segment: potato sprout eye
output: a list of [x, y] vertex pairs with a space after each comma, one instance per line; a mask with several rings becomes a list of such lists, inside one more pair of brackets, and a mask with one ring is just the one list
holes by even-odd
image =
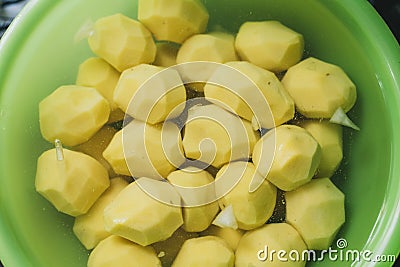
[[57, 160], [59, 161], [63, 161], [64, 159], [63, 149], [61, 141], [58, 139], [55, 140], [55, 145]]

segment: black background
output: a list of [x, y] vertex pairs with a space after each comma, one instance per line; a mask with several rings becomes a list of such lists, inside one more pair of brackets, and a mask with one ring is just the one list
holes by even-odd
[[[384, 19], [395, 36], [400, 44], [400, 0], [370, 0], [371, 3], [376, 9]], [[0, 0], [0, 3], [3, 3], [3, 9], [0, 8], [1, 13], [0, 22], [0, 38], [6, 27], [8, 22], [12, 20], [13, 12], [20, 9], [26, 1], [10, 0]], [[12, 15], [7, 17], [3, 14], [7, 14], [3, 11], [7, 9], [11, 10], [8, 12]], [[393, 266], [400, 266], [400, 258], [398, 258], [396, 262]], [[0, 261], [0, 267], [4, 267], [3, 266]]]

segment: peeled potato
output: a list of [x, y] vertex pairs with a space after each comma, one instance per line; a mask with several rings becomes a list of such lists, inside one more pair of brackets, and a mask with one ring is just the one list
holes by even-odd
[[89, 87], [93, 87], [101, 93], [103, 97], [107, 99], [110, 105], [111, 110], [114, 111], [117, 107], [113, 100], [113, 96], [114, 90], [119, 78], [120, 73], [104, 60], [100, 58], [93, 57], [86, 60], [80, 64], [76, 81], [76, 84]]
[[[208, 228], [219, 210], [218, 203], [214, 197], [213, 202], [209, 203], [203, 203], [202, 198], [204, 198], [204, 191], [200, 191], [200, 187], [204, 186], [213, 182], [214, 178], [207, 171], [194, 168], [185, 168], [187, 169], [178, 170], [173, 172], [168, 175], [167, 180], [172, 184], [182, 187], [186, 190], [180, 194], [186, 205], [182, 209], [184, 221], [183, 229], [188, 232], [199, 232]], [[188, 190], [185, 188], [191, 188]], [[178, 189], [179, 192], [182, 192]]]
[[107, 267], [111, 266], [126, 267], [161, 267], [161, 263], [159, 259], [155, 253], [154, 249], [150, 247], [144, 247], [118, 236], [112, 235], [101, 242], [90, 254], [87, 267]]
[[166, 187], [167, 192], [174, 202], [179, 202], [179, 195], [171, 189], [173, 187], [168, 187], [167, 183], [147, 178], [140, 178], [123, 189], [117, 196], [104, 210], [104, 217], [105, 229], [110, 233], [121, 236], [143, 246], [149, 245], [153, 243], [165, 240], [171, 236], [183, 223], [181, 208], [166, 204], [154, 199], [154, 195], [149, 195], [138, 185], [143, 181], [151, 183], [154, 188], [162, 190]]
[[203, 106], [195, 106], [189, 109], [187, 122], [185, 127], [185, 131], [182, 143], [187, 157], [205, 162], [217, 168], [230, 161], [241, 159], [247, 159], [251, 156], [252, 148], [259, 138], [258, 133], [253, 130], [250, 122], [243, 120], [222, 108], [216, 105], [207, 105]]
[[253, 161], [258, 171], [261, 175], [266, 176], [268, 180], [280, 189], [286, 191], [291, 191], [310, 181], [315, 173], [320, 162], [321, 154], [321, 149], [317, 141], [304, 129], [298, 126], [290, 125], [281, 125], [265, 134], [257, 143], [254, 148], [253, 155]]
[[214, 62], [223, 63], [230, 61], [234, 61], [239, 60], [235, 50], [234, 45], [234, 36], [230, 34], [226, 33], [218, 32], [206, 34], [200, 34], [194, 35], [185, 41], [180, 48], [178, 52], [176, 60], [179, 64], [181, 63], [197, 61], [210, 61]]
[[48, 142], [54, 142], [58, 138], [64, 145], [73, 146], [84, 143], [90, 139], [108, 120], [110, 112], [110, 108], [108, 102], [96, 89], [88, 87], [73, 85], [61, 86], [39, 103], [39, 116], [40, 128], [42, 135]]
[[122, 138], [122, 131], [117, 131], [114, 135], [108, 145], [103, 151], [103, 152], [102, 156], [108, 163], [111, 167], [113, 172], [117, 174], [129, 176], [131, 176], [131, 174], [127, 165], [126, 162], [124, 154]]
[[312, 57], [310, 57], [291, 67], [282, 79], [282, 83], [295, 102], [297, 111], [306, 117], [311, 118], [331, 118], [335, 111], [340, 107], [346, 112], [352, 108], [356, 100], [356, 87], [347, 75], [341, 68], [337, 66]]
[[179, 129], [174, 123], [167, 122], [162, 125], [151, 125], [137, 120], [133, 120], [121, 130], [117, 132], [103, 153], [103, 157], [109, 162], [115, 172], [118, 174], [137, 177], [166, 178], [168, 174], [177, 169], [185, 160], [183, 154], [182, 141]]
[[269, 129], [279, 125], [293, 118], [294, 114], [294, 102], [284, 88], [274, 73], [259, 67], [251, 63], [243, 61], [236, 61], [234, 62], [229, 62], [224, 66], [218, 67], [209, 79], [215, 83], [207, 83], [204, 87], [204, 93], [207, 100], [223, 107], [231, 109], [238, 115], [243, 118], [251, 122], [257, 114], [259, 120], [257, 128], [265, 128]]
[[189, 239], [185, 241], [175, 260], [172, 265], [172, 267], [204, 266], [211, 267], [234, 267], [234, 253], [229, 247], [224, 240], [218, 237], [214, 236], [207, 236], [205, 237], [201, 237]]
[[241, 58], [261, 67], [274, 72], [280, 72], [286, 70], [298, 62], [302, 56], [304, 48], [304, 41], [302, 35], [287, 27], [277, 21], [259, 21], [257, 22], [245, 22], [240, 28], [236, 40], [236, 48]]
[[[220, 204], [224, 207], [232, 205], [236, 220], [240, 229], [247, 230], [254, 229], [266, 223], [266, 222], [271, 216], [275, 207], [277, 192], [276, 187], [262, 177], [257, 172], [255, 167], [252, 163], [240, 161], [232, 162], [222, 167], [217, 174], [216, 179], [216, 189], [218, 196], [220, 192], [227, 192], [220, 200]], [[232, 181], [238, 181], [230, 191], [229, 188], [225, 188], [226, 184], [226, 180], [220, 184], [218, 184], [218, 180], [222, 181], [222, 179], [228, 179]], [[250, 192], [251, 184], [253, 180], [258, 181], [259, 184], [255, 191]]]
[[95, 159], [83, 153], [72, 151], [64, 148], [62, 154], [62, 158], [55, 149], [50, 149], [41, 154], [38, 160], [35, 184], [36, 190], [50, 202], [54, 205], [57, 210], [72, 216], [78, 216], [86, 213], [101, 195], [109, 186], [110, 182], [108, 176], [107, 170]]
[[120, 72], [121, 72], [129, 68], [142, 63], [151, 63], [154, 61], [156, 53], [156, 47], [152, 36], [150, 32], [143, 24], [124, 15], [120, 14], [115, 14], [113, 15], [101, 18], [95, 22], [93, 32], [88, 39], [89, 46], [95, 54], [104, 59]]
[[308, 183], [291, 192], [286, 192], [285, 196], [286, 204], [286, 220], [297, 229], [309, 249], [319, 250], [328, 249], [340, 228], [345, 221], [344, 198], [344, 194], [331, 182], [329, 178], [314, 179]]
[[338, 167], [343, 157], [342, 138], [342, 129], [341, 125], [331, 123], [327, 121], [310, 120], [302, 123], [301, 122], [301, 126], [309, 132], [318, 142], [321, 148], [321, 160], [316, 173], [316, 177], [331, 177], [334, 173]]
[[160, 123], [168, 118], [171, 119], [177, 117], [183, 111], [186, 98], [186, 91], [178, 72], [173, 69], [166, 69], [162, 67], [146, 64], [141, 64], [123, 72], [116, 86], [114, 94], [114, 100], [121, 110], [134, 118], [150, 124], [155, 124]]
[[207, 11], [201, 2], [196, 0], [171, 0], [167, 1], [161, 0], [139, 0], [138, 7], [138, 18], [154, 35], [157, 40], [170, 41], [182, 44], [186, 39], [194, 34], [201, 33], [205, 31], [208, 21], [209, 16]]
[[[251, 266], [258, 267], [279, 267], [284, 266], [299, 267], [303, 267], [306, 265], [306, 261], [302, 259], [302, 252], [307, 249], [306, 245], [299, 234], [294, 227], [286, 223], [276, 223], [272, 224], [267, 224], [254, 230], [246, 232], [241, 239], [237, 248], [235, 255], [236, 255], [235, 266], [238, 267], [247, 267]], [[293, 260], [296, 254], [291, 251], [296, 251], [299, 256], [297, 260]], [[279, 260], [278, 255], [279, 256], [285, 260]], [[285, 254], [280, 253], [281, 249]], [[273, 250], [277, 253], [272, 253]]]

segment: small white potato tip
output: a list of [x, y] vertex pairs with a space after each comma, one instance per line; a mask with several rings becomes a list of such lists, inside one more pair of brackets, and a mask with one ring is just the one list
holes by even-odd
[[63, 147], [61, 141], [58, 139], [56, 139], [55, 142], [56, 156], [58, 161], [62, 161], [64, 160]]
[[360, 131], [360, 128], [349, 118], [344, 110], [340, 107], [335, 111], [329, 122], [349, 127], [355, 130]]
[[238, 224], [234, 214], [233, 207], [234, 206], [230, 205], [226, 207], [225, 207], [216, 217], [212, 223], [214, 225], [218, 226], [222, 228], [230, 228], [235, 230], [238, 229]]
[[89, 36], [93, 35], [94, 31], [94, 22], [90, 19], [89, 19], [84, 22], [74, 36], [74, 42], [75, 44], [83, 40], [88, 38]]

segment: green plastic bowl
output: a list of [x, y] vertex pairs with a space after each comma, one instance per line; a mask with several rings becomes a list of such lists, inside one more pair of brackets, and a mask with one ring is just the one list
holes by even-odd
[[[274, 19], [279, 20], [304, 35], [308, 54], [339, 65], [347, 72], [358, 88], [358, 102], [349, 114], [361, 128], [360, 132], [345, 130], [345, 156], [340, 173], [332, 179], [346, 194], [346, 222], [336, 238], [346, 238], [347, 247], [342, 250], [369, 250], [375, 255], [397, 255], [400, 250], [400, 137], [400, 48], [384, 22], [366, 1], [356, 0], [251, 0], [204, 0], [210, 14], [210, 29], [219, 25], [235, 33], [244, 21]], [[35, 192], [34, 185], [37, 156], [50, 146], [40, 135], [38, 119], [38, 102], [60, 85], [74, 83], [79, 63], [92, 55], [85, 40], [74, 42], [74, 35], [85, 22], [118, 12], [135, 18], [137, 13], [137, 1], [127, 0], [100, 1], [96, 0], [71, 0], [65, 1], [43, 0], [31, 0], [15, 21], [0, 43], [0, 244], [0, 257], [6, 267], [55, 267], [86, 266], [88, 253], [74, 236], [72, 230], [73, 219], [56, 211], [45, 199]], [[313, 262], [308, 266], [350, 266], [350, 262], [333, 261], [326, 257], [324, 262]], [[391, 262], [379, 263], [362, 260], [353, 266], [392, 266]]]

